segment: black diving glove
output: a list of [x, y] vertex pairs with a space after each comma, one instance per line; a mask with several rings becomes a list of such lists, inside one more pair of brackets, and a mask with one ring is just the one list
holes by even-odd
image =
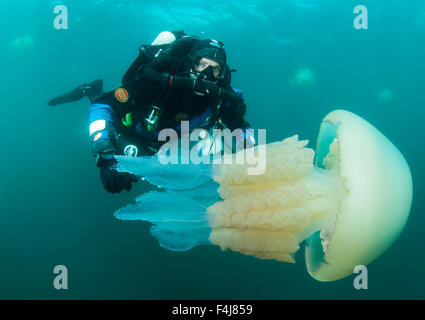
[[138, 179], [135, 175], [125, 172], [118, 172], [115, 168], [117, 161], [114, 159], [103, 159], [100, 164], [100, 175], [102, 183], [104, 187], [108, 192], [113, 193], [120, 193], [124, 189], [130, 191], [133, 183], [138, 181]]
[[238, 104], [243, 103], [243, 99], [233, 91], [229, 89], [225, 89], [210, 81], [198, 78], [194, 82], [193, 89], [194, 93], [199, 95], [212, 97], [213, 98], [218, 98], [226, 100], [232, 103]]
[[246, 113], [246, 108], [247, 110], [246, 104], [242, 101], [235, 103], [235, 113], [238, 117], [242, 118]]

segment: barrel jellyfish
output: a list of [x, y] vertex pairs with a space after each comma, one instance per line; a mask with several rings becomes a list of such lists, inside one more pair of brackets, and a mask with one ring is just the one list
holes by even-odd
[[391, 104], [393, 100], [393, 95], [390, 89], [383, 89], [379, 92], [378, 97], [378, 101], [382, 104]]
[[34, 45], [34, 41], [32, 37], [28, 35], [27, 35], [15, 39], [9, 43], [9, 45], [11, 49], [15, 54], [20, 55], [24, 55], [28, 53], [33, 49]]
[[356, 265], [367, 265], [388, 249], [398, 237], [403, 229], [409, 215], [412, 198], [412, 180], [410, 170], [404, 157], [389, 140], [367, 121], [352, 113], [342, 110], [335, 110], [327, 115], [321, 123], [315, 151], [305, 146], [309, 142], [300, 140], [295, 136], [265, 145], [266, 155], [266, 171], [260, 175], [247, 175], [247, 164], [179, 164], [161, 165], [157, 156], [133, 158], [117, 156], [119, 171], [127, 171], [142, 177], [162, 188], [139, 196], [134, 203], [120, 209], [114, 214], [118, 219], [147, 221], [151, 223], [151, 233], [158, 239], [161, 246], [174, 251], [183, 251], [199, 245], [214, 245], [259, 258], [295, 263], [295, 254], [305, 240], [305, 258], [308, 274], [320, 281], [333, 281], [351, 275]]
[[295, 88], [307, 88], [313, 86], [315, 83], [315, 79], [312, 72], [308, 69], [306, 68], [302, 68], [298, 70], [293, 78], [290, 82], [291, 86]]

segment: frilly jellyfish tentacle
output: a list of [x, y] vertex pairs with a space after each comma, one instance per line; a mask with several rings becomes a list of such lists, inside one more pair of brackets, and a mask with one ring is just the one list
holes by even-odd
[[199, 245], [206, 245], [211, 244], [208, 240], [211, 230], [206, 212], [208, 206], [214, 203], [220, 198], [217, 192], [218, 184], [211, 179], [211, 167], [207, 165], [190, 165], [186, 164], [162, 165], [156, 156], [135, 158], [117, 156], [119, 170], [130, 172], [136, 175], [143, 176], [149, 181], [157, 186], [164, 187], [167, 191], [152, 191], [136, 198], [136, 203], [128, 205], [118, 210], [115, 214], [116, 218], [123, 220], [141, 220], [155, 224], [150, 229], [153, 236], [158, 239], [161, 246], [167, 249], [175, 251], [185, 251]]
[[121, 172], [129, 172], [137, 176], [142, 176], [148, 181], [157, 186], [172, 190], [182, 190], [194, 188], [210, 180], [212, 175], [212, 166], [207, 164], [202, 163], [198, 165], [192, 164], [173, 164], [165, 165], [160, 162], [158, 156], [135, 157], [116, 156], [118, 163], [117, 169]]
[[158, 240], [161, 246], [169, 250], [176, 251], [185, 251], [189, 250], [194, 247], [201, 245], [211, 245], [211, 244], [208, 238], [211, 229], [207, 227], [199, 228], [194, 228], [188, 231], [172, 231], [155, 226], [152, 226], [150, 230], [152, 235]]
[[174, 193], [179, 195], [193, 200], [201, 204], [206, 207], [206, 208], [220, 200], [221, 200], [220, 196], [217, 191], [219, 187], [218, 183], [212, 180], [210, 180], [197, 187], [192, 189], [180, 190], [166, 191], [169, 193]]
[[[177, 251], [184, 251], [203, 244], [210, 244], [208, 238], [211, 231], [206, 213], [207, 206], [211, 200], [205, 200], [198, 202], [178, 193], [168, 191], [164, 192], [152, 191], [137, 198], [136, 203], [127, 206], [117, 211], [115, 215], [118, 219], [125, 220], [138, 220], [147, 221], [155, 225], [151, 227], [151, 232], [154, 237], [157, 238], [161, 246], [167, 249]], [[213, 184], [209, 184], [210, 190], [210, 194], [215, 191], [211, 188]]]

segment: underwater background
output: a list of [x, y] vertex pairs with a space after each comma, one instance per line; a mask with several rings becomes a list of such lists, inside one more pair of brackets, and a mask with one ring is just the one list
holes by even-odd
[[[0, 139], [1, 143], [0, 178], [0, 299], [425, 299], [424, 199], [425, 176], [425, 0], [217, 0], [213, 1], [75, 0], [70, 1], [0, 0]], [[173, 252], [162, 248], [150, 234], [148, 222], [118, 221], [112, 214], [150, 187], [140, 182], [131, 191], [112, 195], [103, 190], [91, 151], [88, 130], [88, 99], [52, 108], [46, 105], [48, 100], [83, 83], [102, 77], [106, 91], [118, 87], [122, 76], [137, 55], [139, 46], [150, 43], [163, 30], [183, 30], [187, 33], [224, 41], [230, 66], [238, 70], [233, 76], [233, 86], [244, 91], [247, 108], [247, 118], [253, 128], [267, 128], [267, 143], [297, 134], [314, 148], [321, 120], [331, 110], [343, 108], [359, 115], [371, 123], [395, 144], [406, 158], [412, 172], [414, 193], [411, 213], [404, 231], [392, 247], [368, 266], [368, 290], [355, 290], [353, 286], [354, 275], [338, 281], [327, 283], [315, 281], [306, 271], [303, 244], [296, 255], [296, 264], [262, 260], [230, 251], [223, 252], [216, 246], [201, 246], [186, 252]], [[358, 5], [367, 5], [369, 18], [368, 30], [355, 30], [353, 8]], [[68, 31], [53, 28], [54, 6], [64, 4], [68, 10]], [[68, 290], [55, 290], [53, 267], [64, 264], [68, 270]], [[298, 83], [294, 77], [303, 69], [309, 70], [310, 81]]]

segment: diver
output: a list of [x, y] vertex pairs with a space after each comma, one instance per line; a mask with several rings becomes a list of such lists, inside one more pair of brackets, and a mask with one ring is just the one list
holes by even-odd
[[165, 128], [172, 128], [179, 132], [181, 121], [189, 121], [189, 131], [199, 128], [209, 129], [214, 128], [242, 129], [244, 136], [239, 139], [247, 148], [255, 145], [254, 137], [246, 133], [250, 126], [244, 117], [246, 110], [241, 91], [231, 87], [231, 72], [237, 71], [229, 68], [224, 46], [221, 42], [211, 39], [203, 39], [187, 35], [183, 31], [161, 32], [151, 45], [142, 45], [139, 50], [139, 54], [122, 78], [122, 86], [107, 93], [102, 92], [102, 80], [97, 80], [82, 85], [75, 89], [48, 102], [51, 106], [79, 100], [87, 96], [91, 102], [89, 113], [89, 128], [92, 151], [96, 159], [96, 164], [100, 169], [100, 175], [103, 186], [108, 192], [115, 193], [131, 189], [133, 183], [139, 181], [133, 174], [116, 171], [116, 160], [110, 155], [140, 156], [155, 154], [164, 142], [158, 141], [159, 131]]

